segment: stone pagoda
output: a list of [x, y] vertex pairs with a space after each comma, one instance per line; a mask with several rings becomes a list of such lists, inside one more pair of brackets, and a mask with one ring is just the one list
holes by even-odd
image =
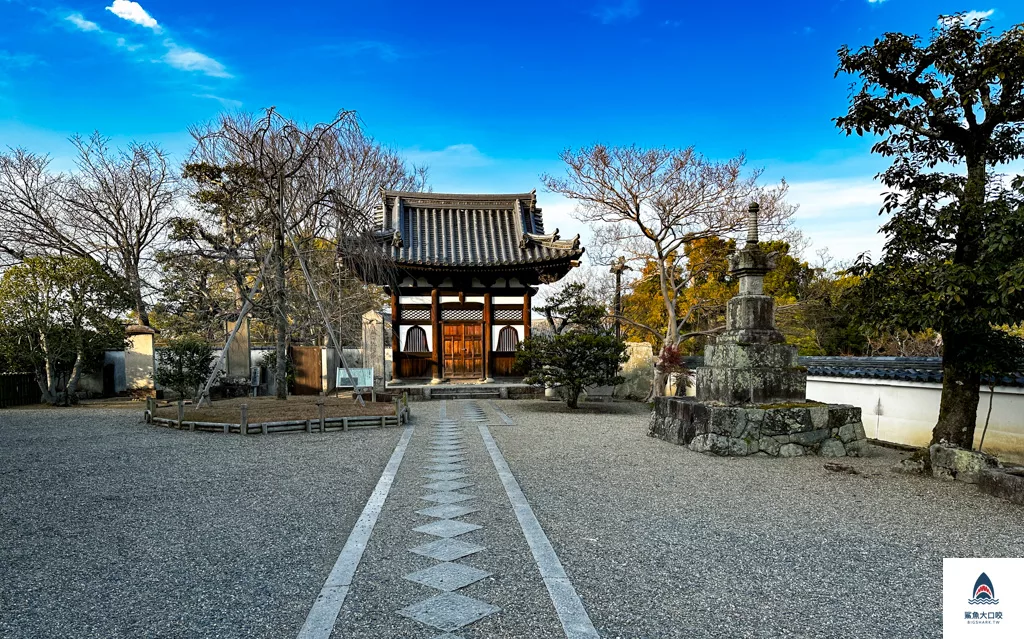
[[650, 429], [650, 435], [678, 444], [686, 445], [692, 450], [730, 456], [742, 456], [761, 453], [773, 456], [797, 456], [811, 454], [830, 456], [858, 455], [866, 442], [859, 408], [847, 405], [828, 405], [806, 400], [806, 370], [797, 363], [797, 348], [786, 343], [774, 320], [774, 299], [763, 292], [763, 278], [774, 266], [774, 259], [759, 246], [757, 222], [758, 203], [749, 206], [746, 244], [729, 258], [729, 272], [739, 280], [739, 293], [728, 302], [725, 330], [705, 349], [704, 366], [696, 370], [696, 397], [666, 397], [657, 399]]

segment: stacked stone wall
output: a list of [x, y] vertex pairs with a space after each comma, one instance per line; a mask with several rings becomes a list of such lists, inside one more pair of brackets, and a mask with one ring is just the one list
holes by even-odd
[[831, 457], [860, 455], [866, 444], [860, 408], [847, 405], [810, 404], [770, 407], [747, 406], [733, 407], [703, 403], [690, 398], [665, 397], [656, 399], [649, 435], [687, 447], [691, 450], [726, 456], [742, 456], [760, 454], [777, 457], [791, 457], [807, 455], [818, 455]]

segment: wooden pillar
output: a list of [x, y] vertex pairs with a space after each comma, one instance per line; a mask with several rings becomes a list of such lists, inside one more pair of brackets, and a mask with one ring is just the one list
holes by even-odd
[[434, 287], [431, 292], [431, 313], [433, 360], [432, 364], [433, 374], [431, 383], [435, 384], [443, 382], [443, 342], [441, 330], [441, 312], [438, 289]]
[[492, 296], [490, 292], [485, 292], [484, 297], [483, 320], [483, 381], [490, 382], [494, 381], [492, 373], [491, 363], [492, 359], [491, 354], [492, 350]]
[[524, 294], [523, 314], [524, 340], [530, 338], [532, 325], [531, 300], [531, 296], [529, 292]]
[[391, 381], [395, 382], [399, 381], [398, 371], [399, 373], [400, 347], [400, 325], [398, 295], [396, 291], [392, 291], [391, 298], [392, 330], [391, 338], [392, 350], [392, 368]]

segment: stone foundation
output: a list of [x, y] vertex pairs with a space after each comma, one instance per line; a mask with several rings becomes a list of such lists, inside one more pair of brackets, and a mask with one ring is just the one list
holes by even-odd
[[971, 450], [962, 449], [954, 446], [941, 443], [932, 445], [929, 449], [930, 463], [933, 477], [941, 479], [959, 481], [975, 484], [979, 482], [980, 476], [984, 470], [998, 467], [998, 462], [996, 458], [985, 453]]
[[810, 403], [756, 406], [723, 406], [681, 397], [656, 398], [649, 435], [701, 452], [707, 452], [722, 456], [742, 456], [761, 454], [777, 457], [816, 455], [832, 457], [861, 455], [866, 443], [860, 408], [848, 405], [830, 405]]

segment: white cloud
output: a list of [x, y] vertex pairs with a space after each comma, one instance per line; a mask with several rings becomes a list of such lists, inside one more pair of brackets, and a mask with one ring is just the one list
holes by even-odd
[[102, 29], [96, 23], [86, 19], [79, 13], [73, 13], [65, 17], [65, 20], [71, 23], [80, 30], [88, 32], [91, 31], [101, 31]]
[[173, 67], [182, 70], [202, 73], [213, 77], [228, 78], [233, 77], [227, 71], [223, 64], [208, 56], [192, 49], [180, 46], [169, 41], [164, 44], [169, 48], [163, 58], [164, 62]]
[[157, 21], [147, 12], [143, 8], [140, 4], [131, 0], [114, 0], [111, 6], [106, 7], [106, 10], [110, 11], [115, 15], [121, 18], [152, 30], [157, 33], [161, 33], [161, 28]]
[[985, 20], [990, 17], [996, 12], [993, 8], [986, 11], [971, 10], [959, 16], [942, 16], [938, 21], [940, 26], [944, 24], [950, 24], [960, 22], [969, 26], [976, 26], [980, 25], [981, 21]]
[[124, 37], [116, 37], [115, 43], [117, 47], [125, 49], [129, 51], [135, 51], [142, 48], [144, 46], [140, 44], [129, 43]]
[[790, 183], [787, 200], [791, 203], [800, 205], [797, 217], [801, 219], [821, 218], [830, 216], [832, 211], [854, 208], [872, 208], [875, 213], [882, 207], [884, 193], [889, 189], [871, 178], [851, 178], [849, 179], [829, 179]]
[[886, 1], [884, 0], [868, 0], [868, 3], [873, 4], [880, 4]]
[[392, 45], [386, 42], [371, 40], [362, 40], [326, 45], [323, 50], [336, 53], [341, 56], [352, 57], [363, 55], [373, 55], [384, 61], [394, 61], [404, 56]]
[[455, 144], [440, 150], [426, 150], [415, 147], [404, 150], [403, 154], [409, 162], [418, 165], [426, 165], [433, 169], [456, 169], [486, 166], [492, 163], [491, 159], [482, 153], [472, 144]]
[[604, 24], [609, 24], [620, 21], [627, 21], [637, 17], [640, 13], [640, 9], [638, 0], [622, 0], [616, 4], [606, 4], [598, 7], [592, 12], [592, 16], [596, 18]]
[[826, 248], [839, 261], [848, 262], [864, 251], [869, 251], [876, 260], [881, 254], [884, 238], [878, 230], [885, 218], [879, 215], [888, 188], [871, 177], [865, 177], [825, 179], [790, 183], [787, 200], [791, 203], [800, 205], [793, 222], [812, 243], [804, 257], [812, 255], [819, 249]]
[[235, 109], [240, 108], [243, 104], [241, 101], [227, 98], [208, 93], [206, 94], [192, 94], [198, 98], [217, 100], [225, 109]]
[[40, 61], [32, 54], [12, 53], [4, 50], [0, 50], [0, 69], [28, 68]]

